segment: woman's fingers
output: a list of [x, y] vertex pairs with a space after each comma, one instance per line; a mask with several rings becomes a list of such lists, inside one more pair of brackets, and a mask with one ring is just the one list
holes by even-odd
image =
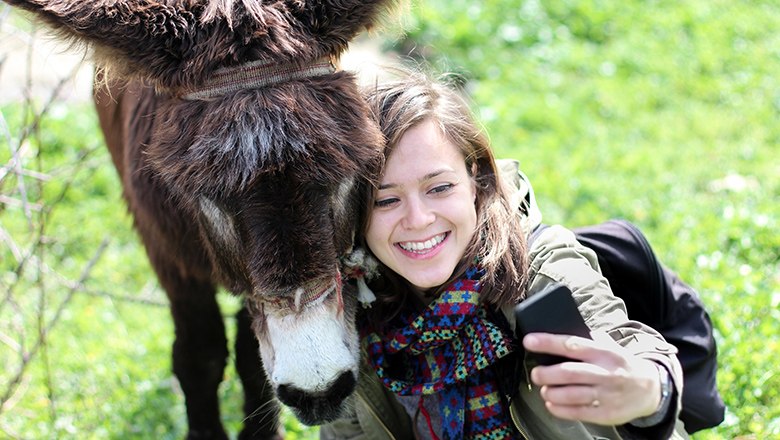
[[608, 381], [613, 378], [614, 373], [598, 365], [582, 362], [566, 362], [555, 365], [534, 367], [531, 371], [531, 381], [538, 386], [583, 385], [594, 386]]
[[572, 385], [570, 386], [543, 386], [541, 392], [546, 408], [555, 416], [562, 419], [577, 420], [601, 424], [621, 424], [633, 418], [630, 414], [633, 412], [631, 408], [632, 403], [626, 401], [624, 396], [611, 390], [601, 388], [597, 386]]
[[559, 418], [570, 420], [577, 420], [604, 425], [618, 425], [626, 423], [628, 421], [621, 411], [617, 412], [612, 408], [614, 405], [609, 406], [601, 404], [601, 400], [595, 400], [592, 402], [600, 404], [574, 405], [557, 405], [550, 402], [545, 403], [546, 407], [550, 413]]
[[531, 381], [541, 388], [542, 396], [549, 411], [555, 416], [566, 419], [579, 420], [601, 424], [621, 424], [642, 416], [649, 415], [656, 406], [660, 395], [656, 365], [651, 361], [633, 356], [611, 339], [594, 335], [594, 340], [571, 336], [537, 333], [527, 335], [523, 342], [527, 350], [559, 355], [581, 362], [564, 362], [556, 365], [535, 367], [531, 371]]
[[575, 336], [544, 333], [533, 333], [526, 336], [523, 340], [523, 344], [526, 349], [532, 352], [547, 353], [566, 357], [575, 360], [608, 366], [621, 364], [625, 356], [624, 349], [610, 338], [603, 338], [594, 333], [595, 340]]
[[558, 406], [593, 406], [597, 407], [601, 405], [601, 401], [596, 388], [591, 386], [578, 385], [576, 386], [543, 386], [541, 389], [541, 395], [545, 401]]

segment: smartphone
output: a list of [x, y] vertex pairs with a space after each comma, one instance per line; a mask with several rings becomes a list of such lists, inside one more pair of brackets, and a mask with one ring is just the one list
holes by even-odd
[[[516, 305], [514, 310], [516, 322], [516, 336], [520, 342], [527, 333], [539, 332], [574, 335], [590, 339], [590, 329], [585, 323], [576, 305], [569, 288], [561, 284], [555, 284], [532, 296]], [[528, 351], [528, 355], [533, 357], [542, 365], [549, 365], [574, 360], [560, 356], [543, 353], [536, 353]]]

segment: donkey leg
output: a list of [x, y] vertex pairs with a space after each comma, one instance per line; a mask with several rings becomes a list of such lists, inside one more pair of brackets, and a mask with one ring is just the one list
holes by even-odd
[[222, 380], [228, 354], [224, 325], [215, 294], [215, 289], [210, 283], [189, 278], [181, 278], [167, 277], [167, 282], [162, 282], [169, 296], [175, 329], [175, 340], [173, 346], [173, 369], [184, 393], [189, 427], [187, 439], [227, 439], [219, 414], [218, 386]]
[[242, 307], [236, 315], [237, 331], [235, 346], [236, 360], [236, 368], [242, 382], [245, 396], [244, 405], [245, 416], [243, 429], [239, 436], [239, 440], [260, 439], [281, 439], [278, 417], [279, 407], [271, 386], [267, 379], [259, 354], [258, 342], [251, 328], [251, 318], [246, 307]]

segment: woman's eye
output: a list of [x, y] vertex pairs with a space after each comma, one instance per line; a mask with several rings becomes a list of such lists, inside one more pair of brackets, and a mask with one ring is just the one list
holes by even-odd
[[429, 191], [429, 193], [436, 194], [443, 193], [448, 191], [454, 187], [454, 185], [452, 184], [441, 184], [443, 185], [438, 185], [433, 188]]
[[399, 200], [396, 198], [386, 198], [384, 199], [379, 199], [375, 201], [375, 207], [380, 208], [387, 207], [391, 206]]

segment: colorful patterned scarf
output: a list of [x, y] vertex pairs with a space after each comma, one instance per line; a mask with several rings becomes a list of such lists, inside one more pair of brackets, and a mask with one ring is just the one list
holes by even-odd
[[421, 314], [401, 313], [392, 323], [391, 330], [380, 334], [365, 324], [361, 327], [362, 339], [370, 363], [386, 387], [400, 396], [440, 394], [440, 411], [442, 419], [442, 433], [445, 439], [509, 439], [517, 437], [509, 418], [508, 408], [501, 395], [495, 373], [490, 366], [513, 350], [512, 339], [488, 318], [488, 311], [479, 304], [480, 278], [484, 272], [471, 267], [462, 279], [454, 280]]

